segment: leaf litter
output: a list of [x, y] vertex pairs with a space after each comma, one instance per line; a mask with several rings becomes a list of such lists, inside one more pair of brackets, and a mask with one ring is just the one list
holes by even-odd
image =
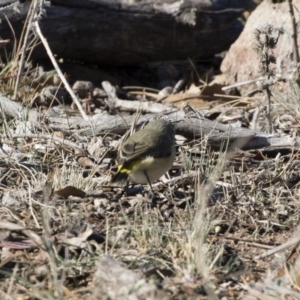
[[[123, 187], [115, 187], [108, 184], [116, 166], [116, 152], [122, 136], [105, 132], [93, 137], [71, 130], [69, 134], [58, 128], [54, 131], [43, 121], [39, 127], [27, 122], [19, 124], [9, 115], [1, 120], [0, 188], [2, 204], [0, 208], [1, 292], [2, 299], [254, 299], [277, 299], [283, 296], [299, 299], [299, 243], [274, 255], [264, 256], [267, 251], [284, 244], [299, 233], [299, 148], [282, 146], [257, 149], [226, 149], [226, 142], [217, 150], [211, 147], [207, 141], [176, 135], [177, 152], [174, 166], [161, 180], [153, 185], [159, 197], [156, 206], [151, 205], [148, 186], [130, 185], [125, 196]], [[96, 87], [90, 82], [75, 82], [73, 88], [87, 114], [93, 115], [103, 113], [129, 115], [136, 111], [133, 104], [152, 101], [151, 111], [162, 107], [155, 104], [173, 103], [181, 109], [188, 103], [194, 110], [195, 117], [198, 113], [221, 123], [264, 131], [269, 126], [265, 101], [263, 94], [253, 97], [226, 97], [220, 88], [221, 82], [205, 84], [193, 74], [194, 83], [185, 82], [186, 90], [178, 91], [180, 84], [176, 85], [175, 93], [165, 93], [161, 103], [154, 102], [161, 96], [158, 91], [136, 88], [115, 88], [114, 100], [100, 87]], [[20, 79], [36, 83], [15, 99], [24, 105], [30, 103], [32, 109], [51, 110], [60, 119], [77, 113], [67, 97], [63, 98], [66, 102], [62, 105], [61, 98], [48, 91], [46, 100], [44, 88], [53, 83], [45, 74], [42, 86], [37, 86], [35, 76], [42, 77], [40, 68]], [[273, 128], [292, 137], [297, 135], [299, 115], [295, 100], [299, 89], [292, 80], [285, 93], [274, 95], [271, 120]], [[182, 63], [176, 68], [189, 74], [193, 73], [188, 63]], [[5, 78], [0, 78], [2, 92], [11, 88]], [[165, 67], [171, 68], [166, 62], [158, 71]], [[15, 72], [13, 65], [7, 72]], [[126, 99], [121, 102], [116, 97]]]

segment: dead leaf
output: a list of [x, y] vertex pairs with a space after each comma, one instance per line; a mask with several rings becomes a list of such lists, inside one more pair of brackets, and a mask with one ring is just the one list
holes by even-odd
[[64, 239], [64, 243], [66, 243], [75, 247], [81, 247], [81, 248], [85, 246], [84, 244], [87, 239], [93, 232], [94, 231], [90, 228], [88, 228], [78, 236], [77, 237], [73, 237]]
[[63, 132], [61, 131], [55, 131], [51, 134], [55, 137], [64, 138], [65, 137]]
[[63, 198], [68, 198], [69, 196], [73, 196], [83, 198], [86, 196], [86, 193], [80, 189], [77, 188], [73, 186], [66, 186], [66, 187], [60, 190], [53, 192]]
[[228, 85], [228, 79], [226, 74], [218, 74], [220, 75], [215, 75], [213, 79], [210, 83], [210, 85], [218, 84], [222, 86], [224, 86]]
[[[222, 90], [223, 85], [214, 81], [211, 83], [203, 86], [203, 87], [192, 84], [188, 90], [184, 92], [176, 94], [169, 95], [166, 99], [163, 100], [163, 103], [171, 103], [178, 108], [182, 109], [187, 103], [195, 109], [213, 108], [215, 106], [219, 105], [221, 101], [232, 101], [232, 98], [228, 98], [226, 94]], [[221, 96], [224, 95], [224, 97]]]

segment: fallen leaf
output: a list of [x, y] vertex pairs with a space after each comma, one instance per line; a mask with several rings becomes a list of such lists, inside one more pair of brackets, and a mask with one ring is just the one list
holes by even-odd
[[80, 189], [77, 188], [73, 186], [66, 186], [66, 187], [60, 190], [53, 192], [63, 198], [68, 198], [69, 196], [73, 196], [83, 198], [86, 196], [86, 193]]

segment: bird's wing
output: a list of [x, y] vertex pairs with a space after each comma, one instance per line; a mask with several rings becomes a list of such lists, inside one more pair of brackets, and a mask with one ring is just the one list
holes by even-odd
[[136, 159], [138, 159], [144, 157], [146, 153], [150, 150], [151, 152], [151, 145], [142, 143], [130, 142], [128, 142], [122, 145], [118, 155], [118, 161], [119, 163], [123, 163], [126, 161], [130, 161]]

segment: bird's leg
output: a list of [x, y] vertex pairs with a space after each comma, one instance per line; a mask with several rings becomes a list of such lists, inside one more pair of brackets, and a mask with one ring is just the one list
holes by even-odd
[[127, 198], [128, 194], [129, 186], [129, 182], [127, 179], [126, 184], [126, 185], [124, 189], [124, 194]]
[[150, 181], [147, 173], [145, 169], [144, 171], [144, 174], [147, 179], [149, 185], [151, 190], [151, 195], [152, 193], [151, 197], [152, 205], [155, 205], [156, 203], [157, 198], [154, 191]]

